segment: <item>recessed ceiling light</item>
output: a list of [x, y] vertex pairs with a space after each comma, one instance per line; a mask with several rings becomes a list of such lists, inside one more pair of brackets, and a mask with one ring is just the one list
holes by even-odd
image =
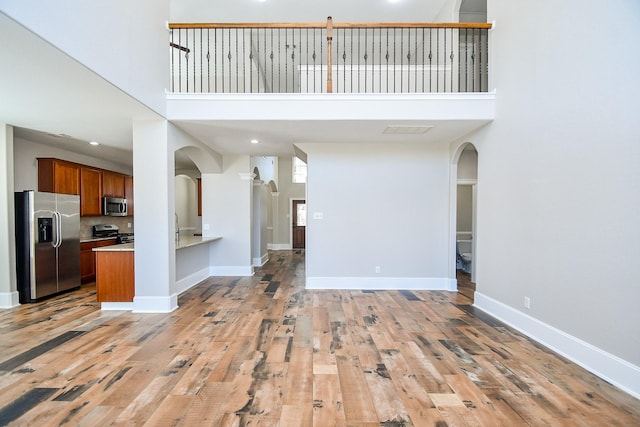
[[95, 141], [94, 141], [90, 141], [89, 144], [95, 146], [101, 145], [97, 142]]
[[253, 144], [257, 144], [260, 142], [256, 139], [252, 139], [250, 142]]

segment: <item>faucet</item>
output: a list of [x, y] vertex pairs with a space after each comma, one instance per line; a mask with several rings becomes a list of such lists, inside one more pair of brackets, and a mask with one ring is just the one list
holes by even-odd
[[178, 241], [180, 237], [179, 218], [177, 213], [175, 213], [175, 237], [176, 241]]

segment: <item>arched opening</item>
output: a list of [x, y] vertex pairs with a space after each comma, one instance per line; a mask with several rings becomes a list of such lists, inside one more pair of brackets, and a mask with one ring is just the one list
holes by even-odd
[[201, 177], [201, 173], [196, 163], [191, 160], [191, 157], [194, 153], [189, 149], [194, 147], [184, 147], [175, 151], [175, 160], [174, 195], [175, 217], [175, 228], [176, 240], [181, 236], [188, 236], [199, 235], [202, 231], [202, 227], [200, 203], [200, 188], [199, 181]]
[[455, 268], [454, 276], [457, 282], [458, 291], [473, 301], [475, 290], [477, 259], [476, 243], [477, 239], [476, 215], [477, 197], [478, 153], [474, 145], [467, 142], [457, 147], [453, 157], [451, 184], [452, 198], [452, 223], [453, 227], [452, 242], [452, 264]]

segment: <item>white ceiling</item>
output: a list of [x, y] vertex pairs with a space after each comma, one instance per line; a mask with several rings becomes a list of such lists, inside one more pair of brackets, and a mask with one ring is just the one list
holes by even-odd
[[[5, 60], [0, 70], [0, 121], [16, 126], [15, 136], [41, 143], [55, 145], [68, 150], [128, 165], [132, 165], [132, 120], [157, 118], [156, 113], [0, 12], [0, 54]], [[323, 135], [323, 141], [371, 142], [418, 141], [423, 142], [449, 140], [459, 137], [486, 123], [469, 121], [443, 122], [413, 121], [263, 121], [179, 121], [175, 124], [222, 154], [229, 153], [259, 155], [293, 155], [292, 143], [315, 141], [314, 135]], [[229, 1], [179, 0], [172, 3], [171, 21], [212, 22], [290, 21], [294, 22], [321, 21], [331, 14], [342, 21], [433, 21], [451, 6], [451, 0], [401, 0], [394, 4], [386, 0], [376, 0], [305, 2], [298, 0], [239, 0]], [[387, 125], [434, 125], [425, 135], [388, 135], [381, 133]], [[257, 145], [246, 144], [253, 137], [262, 141]], [[87, 143], [93, 139], [102, 145], [96, 148]], [[486, 0], [464, 0], [472, 3]]]

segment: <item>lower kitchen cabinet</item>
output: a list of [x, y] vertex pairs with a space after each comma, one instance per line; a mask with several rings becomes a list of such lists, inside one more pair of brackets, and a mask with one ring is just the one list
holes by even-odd
[[133, 302], [135, 291], [134, 254], [133, 250], [116, 250], [112, 251], [108, 249], [104, 250], [93, 251], [96, 255], [96, 296], [98, 302]]
[[81, 242], [80, 247], [81, 271], [81, 282], [87, 282], [95, 280], [96, 274], [95, 252], [93, 252], [93, 248], [114, 245], [116, 244], [116, 238], [110, 239], [86, 242]]

